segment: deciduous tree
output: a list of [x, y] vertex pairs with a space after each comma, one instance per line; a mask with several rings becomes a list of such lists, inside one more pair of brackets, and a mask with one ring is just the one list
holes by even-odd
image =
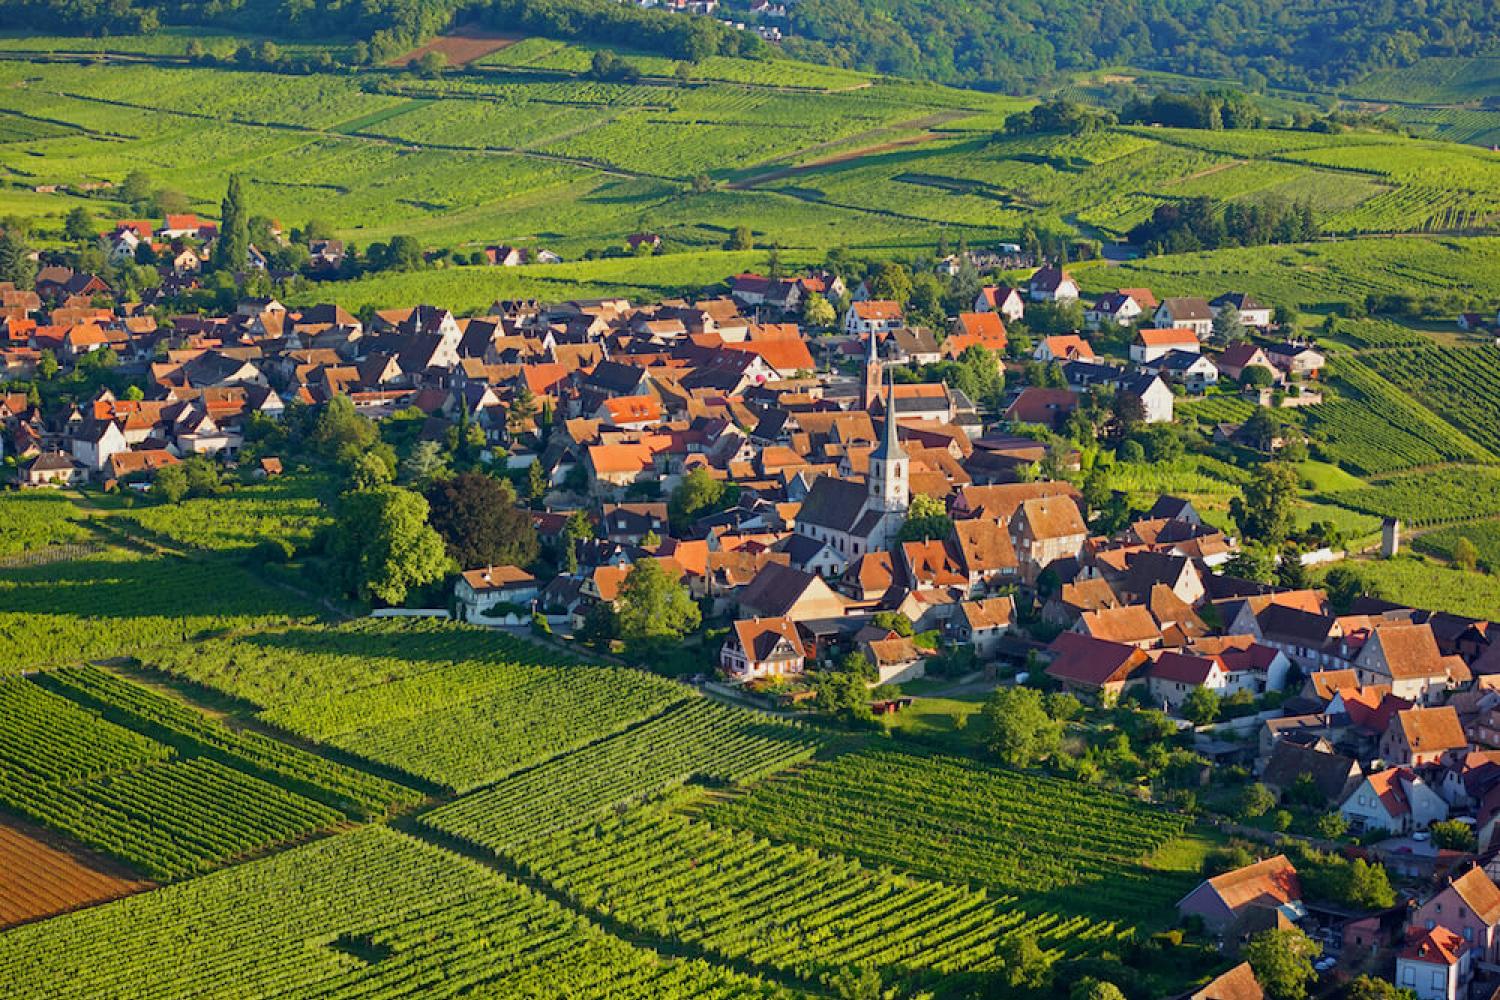
[[342, 568], [348, 589], [363, 599], [377, 599], [391, 605], [403, 603], [410, 591], [441, 579], [449, 564], [441, 537], [427, 524], [428, 502], [419, 494], [390, 485], [374, 490], [346, 493], [341, 499], [341, 509], [335, 525], [331, 548], [336, 561]]
[[701, 620], [699, 609], [684, 586], [668, 574], [659, 561], [647, 558], [636, 562], [620, 587], [619, 614], [621, 636], [628, 640], [676, 639], [697, 628]]
[[427, 501], [431, 506], [430, 519], [433, 527], [442, 538], [449, 554], [464, 569], [493, 565], [527, 565], [535, 560], [539, 552], [539, 542], [531, 517], [516, 505], [516, 494], [510, 483], [478, 472], [466, 472], [450, 478], [433, 481], [426, 490]]

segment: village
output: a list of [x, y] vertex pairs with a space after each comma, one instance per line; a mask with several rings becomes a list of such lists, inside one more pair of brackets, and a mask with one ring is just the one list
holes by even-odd
[[[14, 385], [0, 395], [0, 453], [19, 488], [76, 487], [155, 498], [163, 469], [203, 461], [253, 480], [294, 474], [296, 443], [270, 454], [275, 423], [337, 402], [373, 422], [402, 418], [434, 449], [472, 446], [475, 467], [512, 481], [548, 558], [526, 565], [460, 565], [443, 615], [623, 655], [621, 612], [631, 577], [645, 569], [692, 609], [672, 626], [700, 684], [721, 697], [780, 711], [821, 711], [856, 722], [903, 712], [925, 693], [965, 684], [992, 691], [993, 743], [1007, 762], [1130, 787], [1159, 801], [1221, 816], [1243, 863], [1214, 874], [1178, 904], [1182, 920], [1236, 951], [1257, 931], [1298, 926], [1324, 946], [1317, 972], [1375, 973], [1424, 998], [1459, 998], [1500, 983], [1500, 862], [1482, 863], [1500, 849], [1500, 638], [1493, 622], [1345, 593], [1311, 582], [1307, 569], [1342, 558], [1335, 537], [1279, 550], [1275, 583], [1235, 575], [1248, 540], [1209, 522], [1190, 499], [1164, 494], [1143, 510], [1096, 486], [1082, 442], [1108, 442], [1119, 460], [1149, 462], [1182, 448], [1173, 405], [1210, 392], [1253, 401], [1256, 417], [1215, 426], [1207, 445], [1241, 449], [1268, 480], [1280, 455], [1306, 446], [1265, 414], [1319, 402], [1325, 353], [1286, 332], [1273, 306], [1232, 288], [1158, 299], [1148, 288], [1121, 288], [1086, 303], [1067, 267], [1046, 263], [1017, 285], [988, 284], [940, 326], [911, 322], [888, 269], [860, 277], [820, 267], [790, 277], [739, 273], [701, 300], [496, 301], [485, 315], [462, 317], [430, 304], [355, 315], [335, 305], [290, 308], [271, 296], [243, 297], [227, 315], [165, 314], [159, 300], [128, 302], [102, 276], [48, 263], [30, 288], [4, 288], [0, 370]], [[1120, 752], [1069, 764], [1057, 732], [1104, 732], [1123, 712], [1152, 726]], [[171, 219], [118, 225], [101, 239], [108, 252], [133, 257], [140, 239], [216, 238], [211, 223]], [[1354, 858], [1389, 872], [1398, 892], [1329, 892], [1327, 868]], [[207, 258], [185, 247], [162, 264], [169, 280], [190, 280]], [[1244, 965], [1193, 997], [1249, 996]], [[94, 388], [87, 399], [48, 406], [44, 388], [59, 379]], [[1293, 856], [1325, 869], [1306, 895]], [[339, 245], [325, 239], [308, 248], [336, 268]], [[1401, 524], [1386, 522], [1382, 550], [1400, 549]], [[488, 262], [516, 263], [514, 248], [493, 247]], [[1268, 489], [1245, 505], [1276, 503]], [[120, 392], [89, 378], [129, 382]]]

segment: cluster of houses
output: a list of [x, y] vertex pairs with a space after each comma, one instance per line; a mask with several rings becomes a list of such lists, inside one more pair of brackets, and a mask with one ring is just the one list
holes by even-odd
[[[49, 266], [31, 289], [0, 288], [0, 353], [6, 377], [34, 376], [47, 353], [66, 367], [108, 347], [142, 391], [46, 412], [24, 393], [0, 392], [0, 453], [17, 457], [21, 483], [147, 482], [157, 469], [192, 455], [236, 457], [251, 419], [278, 419], [292, 403], [315, 407], [341, 396], [371, 418], [416, 414], [422, 438], [444, 443], [456, 422], [481, 429], [490, 462], [530, 473], [544, 495], [533, 515], [540, 535], [558, 545], [572, 512], [587, 511], [594, 537], [571, 540], [574, 569], [541, 580], [519, 566], [466, 567], [455, 591], [460, 616], [478, 622], [527, 621], [533, 612], [578, 628], [594, 605], [616, 603], [632, 570], [652, 559], [716, 616], [731, 622], [716, 665], [733, 684], [783, 683], [853, 650], [865, 654], [878, 685], [921, 678], [940, 649], [970, 648], [978, 665], [1027, 664], [1087, 700], [1108, 703], [1132, 692], [1178, 716], [1198, 689], [1277, 706], [1199, 732], [1200, 750], [1215, 761], [1249, 766], [1275, 795], [1315, 793], [1356, 831], [1407, 837], [1451, 816], [1471, 821], [1482, 850], [1500, 845], [1500, 625], [1366, 600], [1341, 615], [1319, 590], [1288, 591], [1215, 573], [1238, 546], [1185, 500], [1165, 495], [1119, 533], [1096, 535], [1079, 491], [1067, 481], [1033, 481], [1046, 444], [1009, 433], [954, 385], [892, 378], [891, 368], [957, 358], [974, 345], [1001, 354], [1029, 303], [1077, 299], [1078, 286], [1063, 269], [1042, 266], [1024, 288], [986, 287], [942, 334], [908, 325], [901, 306], [820, 270], [788, 278], [736, 275], [721, 296], [638, 305], [618, 297], [571, 302], [503, 301], [469, 319], [427, 304], [359, 318], [332, 304], [293, 309], [271, 298], [244, 299], [228, 316], [178, 315], [161, 324], [142, 306], [122, 303], [99, 277]], [[1315, 377], [1323, 357], [1304, 345], [1239, 343], [1207, 356], [1215, 313], [1232, 308], [1247, 329], [1270, 329], [1271, 311], [1246, 294], [1158, 300], [1145, 288], [1102, 295], [1086, 313], [1090, 327], [1136, 327], [1127, 368], [1101, 363], [1084, 332], [1037, 339], [1033, 359], [1062, 365], [1070, 389], [1021, 388], [1002, 410], [1005, 422], [1060, 424], [1085, 386], [1108, 384], [1139, 397], [1149, 421], [1172, 420], [1172, 382], [1203, 386], [1261, 365], [1272, 384]], [[1455, 880], [1415, 924], [1399, 960], [1422, 982], [1448, 967], [1456, 984], [1493, 959], [1500, 890], [1473, 872]], [[1233, 883], [1212, 879], [1184, 904], [1209, 921], [1239, 920], [1248, 905], [1295, 917], [1296, 875], [1273, 865]], [[667, 498], [687, 477], [735, 486], [731, 500], [674, 520]], [[795, 319], [808, 295], [851, 300], [837, 332], [808, 338]], [[947, 514], [909, 532], [916, 502]]]

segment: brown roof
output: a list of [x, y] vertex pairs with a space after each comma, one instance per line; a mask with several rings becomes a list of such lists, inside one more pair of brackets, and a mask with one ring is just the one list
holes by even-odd
[[1400, 729], [1409, 747], [1416, 752], [1437, 752], [1463, 748], [1467, 746], [1467, 740], [1462, 725], [1454, 708], [1447, 705], [1433, 708], [1412, 708], [1396, 713], [1395, 723]]
[[1048, 648], [1054, 659], [1045, 672], [1056, 679], [1092, 687], [1125, 682], [1151, 662], [1146, 653], [1136, 647], [1065, 631], [1059, 635]]
[[1242, 962], [1190, 995], [1189, 1000], [1264, 1000], [1266, 995], [1255, 976], [1252, 968], [1248, 962]]
[[512, 565], [502, 565], [477, 568], [463, 572], [463, 578], [476, 593], [502, 589], [513, 584], [534, 583], [535, 579], [531, 574], [520, 568]]
[[1061, 603], [1070, 608], [1080, 611], [1119, 607], [1122, 603], [1107, 580], [1100, 577], [1080, 580], [1064, 584], [1061, 589], [1059, 599]]
[[970, 572], [979, 572], [1016, 567], [1018, 563], [1012, 542], [1007, 531], [997, 521], [977, 520], [957, 521], [954, 525], [954, 534], [963, 563]]
[[1355, 688], [1359, 687], [1357, 671], [1350, 669], [1330, 670], [1312, 672], [1309, 677], [1316, 695], [1325, 702], [1331, 700], [1337, 691], [1347, 688]]
[[1487, 924], [1493, 925], [1500, 921], [1500, 890], [1482, 868], [1474, 867], [1460, 877], [1453, 879], [1451, 885], [1478, 918]]
[[795, 624], [785, 617], [771, 617], [737, 620], [734, 626], [737, 639], [747, 658], [758, 661], [770, 656], [779, 642], [783, 639], [790, 643], [797, 656], [805, 656], [805, 650]]
[[964, 615], [971, 629], [998, 628], [1009, 626], [1014, 610], [1014, 602], [1012, 597], [998, 597], [983, 600], [963, 602], [959, 606], [960, 613]]
[[1024, 517], [1030, 527], [1032, 539], [1051, 539], [1077, 535], [1086, 536], [1088, 530], [1076, 504], [1071, 497], [1054, 497], [1050, 498], [1025, 500], [1022, 504], [1017, 517]]
[[1081, 619], [1081, 625], [1088, 635], [1101, 639], [1123, 643], [1133, 643], [1161, 639], [1160, 627], [1144, 605], [1130, 605], [1122, 607], [1083, 612]]
[[1263, 861], [1207, 879], [1208, 883], [1217, 893], [1229, 909], [1236, 911], [1253, 903], [1274, 906], [1301, 899], [1302, 892], [1297, 872], [1285, 855], [1277, 855]]
[[1376, 627], [1369, 642], [1379, 644], [1393, 679], [1422, 678], [1445, 672], [1441, 654], [1430, 626], [1426, 624], [1389, 624]]

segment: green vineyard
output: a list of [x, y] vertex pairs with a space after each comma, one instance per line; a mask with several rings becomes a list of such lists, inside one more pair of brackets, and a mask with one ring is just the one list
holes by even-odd
[[1368, 357], [1365, 361], [1380, 375], [1407, 392], [1490, 451], [1500, 454], [1500, 394], [1495, 389], [1500, 383], [1500, 348], [1491, 346], [1436, 348], [1383, 351]]
[[0, 496], [0, 558], [61, 544], [85, 541], [91, 536], [78, 521], [79, 509], [67, 499], [42, 493]]
[[[112, 721], [27, 680], [10, 679], [0, 684], [0, 804], [59, 830], [161, 879], [204, 871], [232, 858], [338, 825], [347, 817], [336, 809], [258, 777], [250, 766], [237, 770], [228, 754], [189, 755], [189, 746], [209, 747], [184, 741], [156, 740], [117, 723], [135, 715], [127, 709]], [[90, 702], [112, 689], [124, 703], [167, 702], [92, 668], [83, 669], [79, 683], [93, 693]], [[182, 707], [201, 729], [220, 728]], [[140, 718], [171, 718], [171, 711], [142, 712]], [[220, 744], [232, 744], [237, 738], [224, 729]], [[289, 757], [299, 753], [279, 744], [277, 752]]]
[[702, 699], [693, 699], [642, 725], [519, 774], [422, 816], [425, 825], [495, 851], [560, 833], [608, 811], [684, 783], [696, 777], [720, 784], [747, 780], [810, 757], [822, 741], [807, 729]]
[[1380, 480], [1367, 488], [1329, 493], [1324, 498], [1343, 507], [1379, 517], [1395, 517], [1409, 525], [1420, 526], [1467, 520], [1500, 514], [1500, 470], [1481, 467], [1451, 467], [1433, 471], [1408, 474]]
[[573, 658], [497, 632], [446, 623], [394, 620], [365, 620], [333, 629], [302, 629], [215, 640], [160, 654], [153, 665], [262, 706], [261, 719], [275, 726], [373, 760], [435, 784], [461, 791], [500, 779], [511, 772], [613, 733], [692, 694], [689, 689], [673, 681], [633, 669], [576, 665]]
[[879, 751], [853, 753], [765, 781], [749, 793], [709, 812], [712, 821], [811, 846], [842, 851], [872, 865], [889, 865], [936, 878], [971, 880], [1004, 892], [1042, 891], [1089, 882], [1088, 896], [1099, 898], [1098, 912], [1151, 922], [1176, 900], [1181, 879], [1144, 869], [1141, 862], [1166, 841], [1183, 833], [1186, 820], [1085, 785], [988, 767], [960, 759]]
[[800, 994], [698, 960], [668, 959], [615, 938], [530, 891], [444, 851], [381, 827], [372, 827], [152, 892], [0, 934], [0, 979], [9, 995], [85, 1000], [107, 997], [117, 1000], [257, 1000], [272, 996], [472, 998], [577, 997], [608, 995], [619, 1000], [771, 1000]]

